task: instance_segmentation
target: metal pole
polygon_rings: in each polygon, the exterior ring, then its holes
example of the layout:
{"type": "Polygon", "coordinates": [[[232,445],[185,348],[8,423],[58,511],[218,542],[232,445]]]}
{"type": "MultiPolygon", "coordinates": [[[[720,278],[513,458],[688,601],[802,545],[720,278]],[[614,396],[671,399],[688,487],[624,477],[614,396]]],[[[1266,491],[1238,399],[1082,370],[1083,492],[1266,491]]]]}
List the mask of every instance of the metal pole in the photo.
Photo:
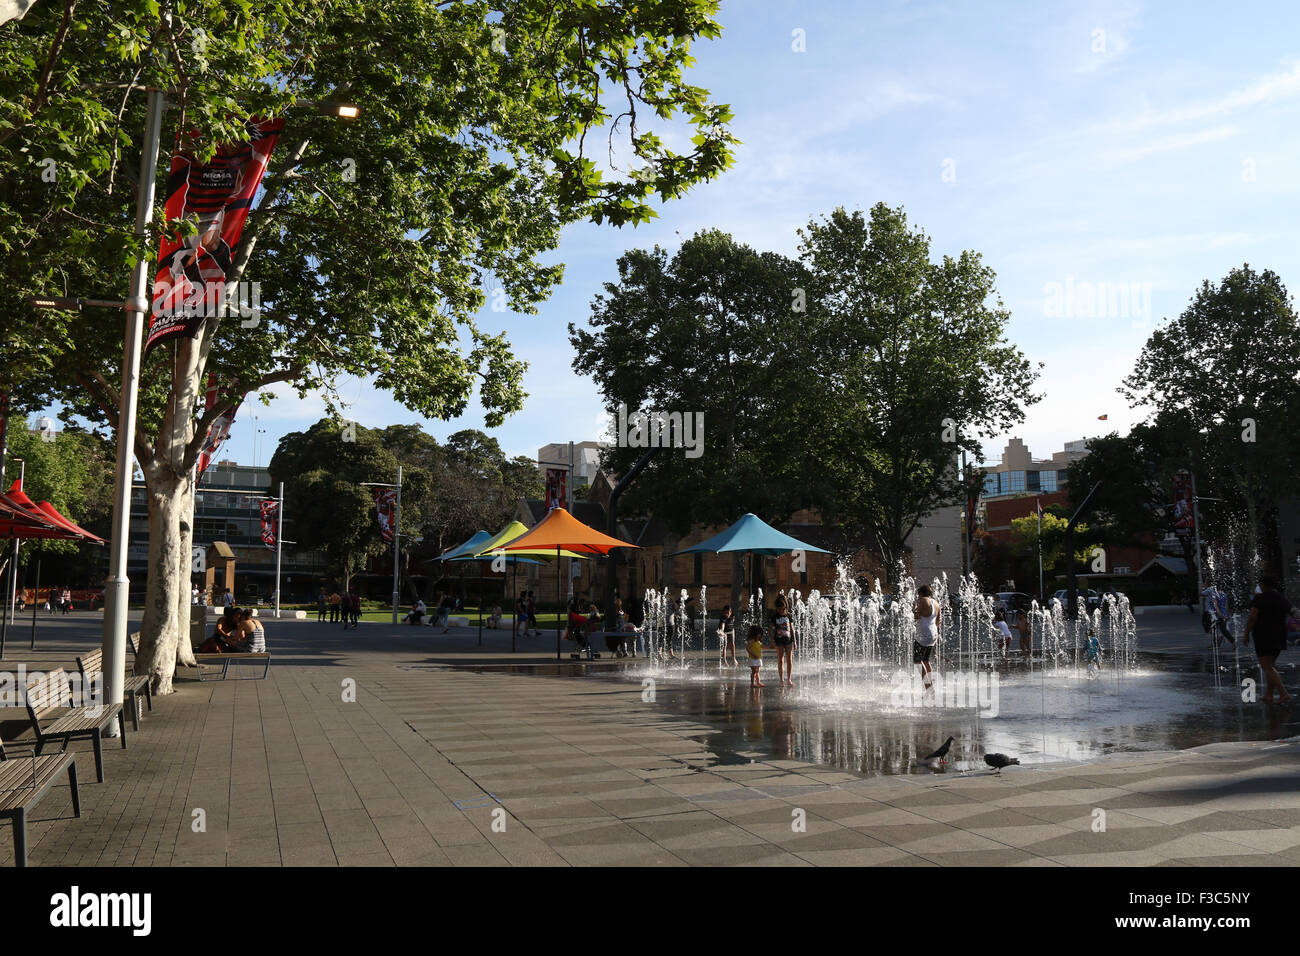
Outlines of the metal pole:
{"type": "Polygon", "coordinates": [[[284,512],[284,482],[279,482],[279,495],[277,511],[276,565],[276,594],[274,615],[277,620],[280,616],[281,600],[281,566],[284,512]]]}
{"type": "Polygon", "coordinates": [[[1039,577],[1039,599],[1041,602],[1044,598],[1044,581],[1042,551],[1041,534],[1041,523],[1042,511],[1040,502],[1036,502],[1037,506],[1037,539],[1038,555],[1039,577]]]}
{"type": "Polygon", "coordinates": [[[1193,454],[1189,448],[1189,471],[1193,502],[1193,514],[1196,570],[1197,576],[1197,595],[1202,597],[1204,590],[1204,585],[1202,568],[1203,563],[1200,534],[1199,500],[1197,495],[1193,454]]]}
{"type": "MultiPolygon", "coordinates": [[[[8,595],[6,611],[8,624],[16,624],[16,606],[15,593],[19,583],[18,577],[19,540],[16,536],[12,542],[10,577],[10,587],[8,595]]],[[[25,459],[14,459],[20,461],[20,470],[19,489],[25,491],[25,459]]]]}
{"type": "MultiPolygon", "coordinates": [[[[132,479],[134,468],[134,445],[141,358],[140,353],[146,314],[150,308],[147,290],[152,258],[143,255],[134,267],[126,309],[122,380],[118,413],[114,498],[109,569],[104,588],[103,651],[105,705],[122,704],[128,622],[129,581],[127,567],[132,479]]],[[[147,115],[137,193],[136,235],[145,239],[153,213],[161,125],[166,102],[162,91],[151,87],[148,91],[147,115]]],[[[107,736],[117,736],[116,726],[112,725],[104,731],[107,736]]]]}
{"type": "Polygon", "coordinates": [[[566,618],[565,609],[561,603],[561,595],[559,573],[560,565],[560,553],[561,549],[557,545],[556,562],[556,585],[557,607],[556,638],[556,649],[557,661],[561,659],[561,638],[560,623],[562,618],[566,618]]]}
{"type": "Polygon", "coordinates": [[[37,619],[37,608],[39,601],[41,564],[39,556],[36,563],[36,571],[34,595],[32,605],[33,609],[32,614],[32,622],[30,640],[30,650],[35,650],[37,619]]]}
{"type": "Polygon", "coordinates": [[[399,578],[400,534],[401,506],[402,467],[399,463],[398,469],[396,491],[396,505],[394,535],[392,614],[392,625],[398,624],[399,578]]]}

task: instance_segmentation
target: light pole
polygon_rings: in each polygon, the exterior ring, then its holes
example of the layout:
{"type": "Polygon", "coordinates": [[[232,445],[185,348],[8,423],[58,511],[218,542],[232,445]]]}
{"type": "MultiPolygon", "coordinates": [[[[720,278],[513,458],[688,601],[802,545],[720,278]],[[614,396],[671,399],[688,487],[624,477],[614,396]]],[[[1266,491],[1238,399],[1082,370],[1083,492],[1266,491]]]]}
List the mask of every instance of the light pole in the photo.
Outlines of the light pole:
{"type": "MultiPolygon", "coordinates": [[[[154,258],[142,254],[132,271],[127,301],[68,298],[31,298],[27,303],[37,308],[71,309],[79,311],[88,306],[123,309],[126,313],[121,385],[117,421],[117,437],[109,567],[104,586],[104,609],[102,649],[104,666],[103,682],[106,706],[122,705],[128,621],[129,582],[127,567],[131,491],[134,462],[134,446],[143,333],[150,301],[147,296],[148,274],[154,258]]],[[[163,90],[149,86],[143,147],[138,177],[135,231],[137,238],[146,240],[153,213],[161,127],[166,101],[163,90]]],[[[105,736],[117,736],[115,725],[105,729],[105,736]]]]}
{"type": "Polygon", "coordinates": [[[402,466],[398,464],[397,484],[374,482],[361,482],[360,485],[368,487],[391,488],[396,490],[394,523],[393,528],[393,580],[392,603],[392,625],[398,624],[399,610],[399,588],[400,552],[399,548],[400,538],[402,466]]]}

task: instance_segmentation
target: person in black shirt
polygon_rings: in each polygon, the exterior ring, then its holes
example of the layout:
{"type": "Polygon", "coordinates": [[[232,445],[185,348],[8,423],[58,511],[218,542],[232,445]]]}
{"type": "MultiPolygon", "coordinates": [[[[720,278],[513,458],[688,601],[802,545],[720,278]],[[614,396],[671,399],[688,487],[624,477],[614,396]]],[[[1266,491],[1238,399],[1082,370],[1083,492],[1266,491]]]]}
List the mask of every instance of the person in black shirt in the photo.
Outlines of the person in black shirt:
{"type": "Polygon", "coordinates": [[[1272,702],[1276,692],[1278,704],[1291,700],[1291,695],[1286,691],[1274,666],[1276,660],[1286,646],[1286,619],[1291,609],[1291,604],[1281,592],[1277,580],[1269,575],[1260,580],[1261,593],[1254,596],[1245,629],[1244,645],[1249,647],[1253,636],[1258,659],[1266,681],[1266,688],[1263,698],[1264,702],[1272,702]]]}
{"type": "Polygon", "coordinates": [[[720,661],[725,664],[729,657],[731,665],[739,666],[736,658],[735,639],[735,629],[736,621],[731,605],[727,604],[723,607],[720,618],[718,632],[721,644],[720,653],[720,661]]]}

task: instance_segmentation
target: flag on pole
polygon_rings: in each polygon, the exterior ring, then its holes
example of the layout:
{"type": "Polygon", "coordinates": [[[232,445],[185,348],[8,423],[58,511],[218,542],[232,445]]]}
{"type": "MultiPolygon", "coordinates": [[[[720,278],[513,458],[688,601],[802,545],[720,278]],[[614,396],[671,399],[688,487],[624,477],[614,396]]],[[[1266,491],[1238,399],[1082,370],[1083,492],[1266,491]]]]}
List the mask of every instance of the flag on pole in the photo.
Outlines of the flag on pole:
{"type": "Polygon", "coordinates": [[[223,314],[226,282],[243,229],[284,124],[282,119],[246,122],[247,141],[221,145],[208,163],[202,165],[190,151],[179,146],[173,157],[168,177],[165,211],[168,225],[188,218],[198,227],[196,232],[182,238],[178,229],[164,234],[160,247],[145,355],[160,342],[183,336],[194,337],[208,316],[223,314]]]}
{"type": "Polygon", "coordinates": [[[382,539],[387,543],[391,543],[394,539],[394,534],[396,503],[396,490],[389,488],[374,488],[373,493],[376,506],[377,518],[382,539]]]}
{"type": "Polygon", "coordinates": [[[266,547],[273,550],[276,546],[277,535],[276,524],[278,516],[279,504],[278,500],[268,499],[260,502],[261,532],[261,537],[266,547]]]}
{"type": "Polygon", "coordinates": [[[222,413],[213,421],[208,430],[198,456],[196,478],[204,474],[216,456],[222,443],[228,438],[238,410],[242,403],[242,399],[234,407],[222,413]]]}

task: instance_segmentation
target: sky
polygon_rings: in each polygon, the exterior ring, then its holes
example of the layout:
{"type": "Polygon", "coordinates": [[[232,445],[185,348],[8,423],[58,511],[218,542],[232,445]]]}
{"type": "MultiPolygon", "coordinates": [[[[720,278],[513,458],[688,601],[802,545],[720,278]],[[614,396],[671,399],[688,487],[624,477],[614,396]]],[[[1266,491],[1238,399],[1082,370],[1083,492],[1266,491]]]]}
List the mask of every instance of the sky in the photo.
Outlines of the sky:
{"type": "MultiPolygon", "coordinates": [[[[1217,281],[1241,263],[1275,270],[1293,290],[1300,287],[1300,5],[1269,3],[1021,3],[729,0],[720,7],[721,39],[695,45],[697,64],[688,79],[734,109],[733,131],[742,141],[733,170],[660,209],[660,218],[640,228],[572,225],[553,258],[566,264],[564,283],[533,317],[485,311],[478,319],[487,331],[504,330],[528,367],[525,408],[492,433],[507,453],[534,456],[542,443],[600,438],[606,419],[595,385],[574,373],[566,325],[586,322],[593,296],[616,275],[615,260],[626,249],[676,245],[699,229],[719,228],[757,249],[795,255],[799,227],[839,206],[867,210],[879,200],[899,207],[930,236],[933,257],[974,249],[997,274],[997,291],[1012,314],[1006,336],[1042,369],[1036,391],[1044,396],[1013,431],[985,444],[986,459],[996,461],[1007,438],[1021,436],[1036,457],[1047,457],[1067,441],[1127,428],[1144,417],[1115,391],[1153,328],[1184,309],[1202,280],[1217,281]]],[[[306,428],[324,413],[324,399],[301,401],[286,388],[269,408],[243,409],[223,457],[265,464],[282,434],[306,428]]],[[[361,379],[336,383],[351,417],[365,426],[416,423],[441,440],[461,428],[485,428],[476,404],[454,422],[425,421],[361,379]]]]}

